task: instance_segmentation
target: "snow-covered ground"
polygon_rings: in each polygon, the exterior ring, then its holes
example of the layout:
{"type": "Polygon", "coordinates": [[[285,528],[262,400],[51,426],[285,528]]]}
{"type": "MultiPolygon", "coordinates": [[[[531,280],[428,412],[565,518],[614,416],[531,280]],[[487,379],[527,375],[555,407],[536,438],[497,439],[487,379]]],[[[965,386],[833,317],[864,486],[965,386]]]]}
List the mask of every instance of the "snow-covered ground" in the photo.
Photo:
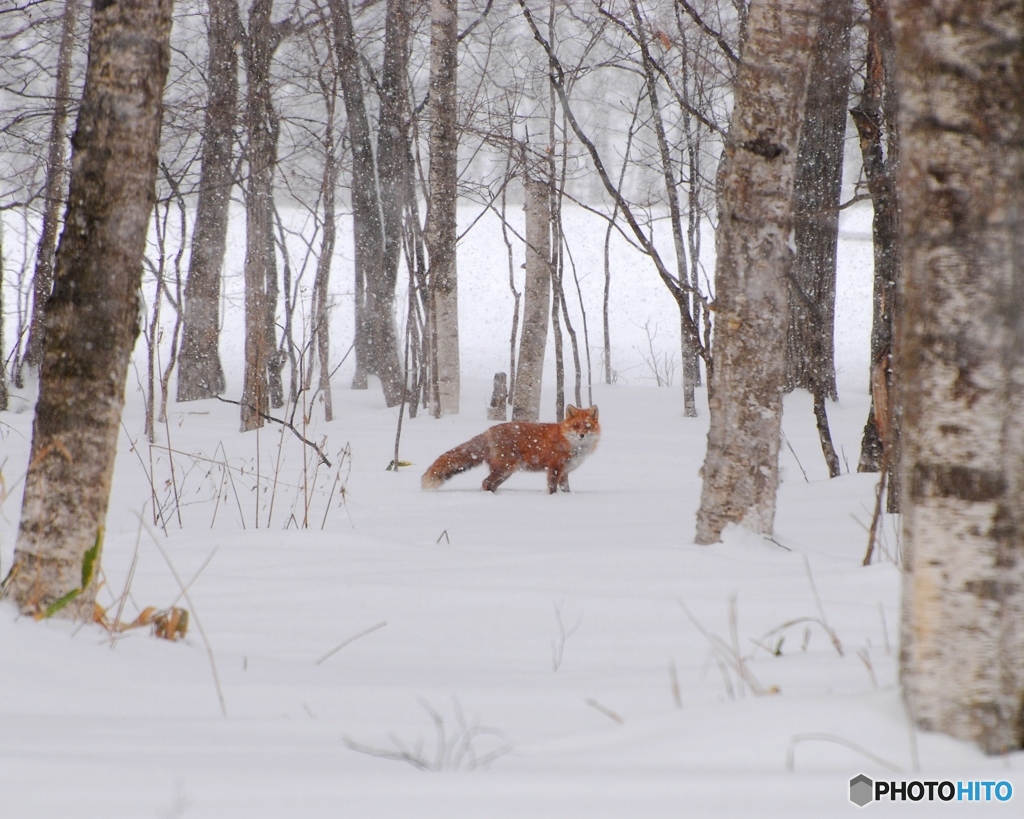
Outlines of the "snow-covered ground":
{"type": "MultiPolygon", "coordinates": [[[[142,440],[142,398],[132,375],[105,542],[102,600],[113,616],[127,586],[124,621],[147,605],[189,608],[192,628],[181,643],[154,639],[144,628],[112,639],[99,627],[21,619],[9,603],[0,604],[0,816],[35,819],[337,817],[594,819],[697,816],[820,817],[861,810],[849,802],[849,778],[1005,780],[1024,790],[1024,754],[988,759],[969,745],[910,730],[897,689],[899,571],[894,523],[887,520],[881,561],[862,568],[875,478],[851,473],[827,481],[807,395],[788,397],[776,537],[770,541],[730,529],[722,546],[698,547],[692,541],[708,423],[703,391],[698,419],[683,419],[679,388],[655,388],[639,354],[647,318],[662,327],[658,350],[678,350],[676,309],[648,265],[621,255],[613,291],[619,384],[593,386],[604,434],[599,449],[572,477],[573,493],[547,496],[542,475],[516,474],[494,495],[480,491],[481,469],[458,477],[434,494],[419,491],[419,476],[439,453],[485,428],[490,374],[505,365],[511,304],[501,234],[471,233],[459,254],[466,381],[458,417],[405,419],[399,452],[412,466],[392,473],[397,413],[385,408],[378,388],[356,393],[339,374],[333,423],[315,406],[305,435],[322,445],[332,465],[316,467],[309,448],[278,426],[240,435],[236,407],[214,401],[174,405],[153,449],[142,440]]],[[[840,401],[829,406],[834,439],[847,473],[855,465],[867,407],[866,378],[870,252],[863,211],[848,218],[842,248],[837,348],[840,401]]],[[[10,567],[32,424],[28,394],[0,419],[4,500],[0,508],[0,572],[10,567]]],[[[1008,803],[872,804],[863,810],[882,815],[1018,815],[1021,792],[1008,803]]],[[[584,299],[596,311],[603,234],[592,225],[577,232],[584,299]]],[[[238,389],[237,332],[227,332],[224,353],[235,398],[238,389]]],[[[599,312],[590,312],[591,345],[600,345],[599,312]]]]}

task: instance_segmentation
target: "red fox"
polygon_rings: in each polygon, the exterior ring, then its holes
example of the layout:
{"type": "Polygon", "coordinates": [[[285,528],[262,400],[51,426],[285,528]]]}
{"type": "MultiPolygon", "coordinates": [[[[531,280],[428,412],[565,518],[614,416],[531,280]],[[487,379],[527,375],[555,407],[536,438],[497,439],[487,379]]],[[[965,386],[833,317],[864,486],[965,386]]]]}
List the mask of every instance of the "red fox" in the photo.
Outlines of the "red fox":
{"type": "Polygon", "coordinates": [[[549,494],[559,489],[569,492],[568,473],[577,467],[597,446],[600,434],[597,405],[583,411],[571,405],[566,408],[565,420],[559,423],[512,422],[495,425],[481,434],[441,455],[423,475],[421,483],[424,490],[435,490],[450,478],[486,461],[491,471],[482,484],[483,489],[493,492],[517,470],[539,471],[546,470],[549,494]]]}

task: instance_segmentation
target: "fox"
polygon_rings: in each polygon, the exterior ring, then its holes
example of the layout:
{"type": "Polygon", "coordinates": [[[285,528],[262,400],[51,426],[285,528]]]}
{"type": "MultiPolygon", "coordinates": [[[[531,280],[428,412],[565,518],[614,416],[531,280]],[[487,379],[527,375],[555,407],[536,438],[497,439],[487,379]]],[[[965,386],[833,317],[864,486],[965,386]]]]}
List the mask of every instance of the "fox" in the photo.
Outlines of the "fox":
{"type": "Polygon", "coordinates": [[[569,492],[568,474],[596,449],[600,436],[597,405],[581,410],[569,404],[563,421],[554,423],[510,422],[496,425],[466,442],[442,454],[422,476],[421,485],[424,490],[435,490],[452,477],[486,462],[491,471],[481,484],[483,490],[493,492],[517,470],[546,471],[548,492],[553,495],[558,489],[569,492]]]}

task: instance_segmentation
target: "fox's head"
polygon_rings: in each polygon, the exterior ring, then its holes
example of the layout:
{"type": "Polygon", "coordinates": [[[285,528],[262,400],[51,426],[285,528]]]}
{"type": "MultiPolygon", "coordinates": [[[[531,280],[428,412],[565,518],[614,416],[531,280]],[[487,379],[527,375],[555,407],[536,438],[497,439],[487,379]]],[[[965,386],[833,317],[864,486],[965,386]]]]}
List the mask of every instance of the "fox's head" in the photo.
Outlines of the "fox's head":
{"type": "Polygon", "coordinates": [[[582,439],[590,436],[597,437],[600,433],[600,426],[598,420],[598,407],[594,405],[587,409],[580,409],[570,404],[566,409],[565,421],[564,423],[569,435],[573,436],[577,435],[582,439]]]}

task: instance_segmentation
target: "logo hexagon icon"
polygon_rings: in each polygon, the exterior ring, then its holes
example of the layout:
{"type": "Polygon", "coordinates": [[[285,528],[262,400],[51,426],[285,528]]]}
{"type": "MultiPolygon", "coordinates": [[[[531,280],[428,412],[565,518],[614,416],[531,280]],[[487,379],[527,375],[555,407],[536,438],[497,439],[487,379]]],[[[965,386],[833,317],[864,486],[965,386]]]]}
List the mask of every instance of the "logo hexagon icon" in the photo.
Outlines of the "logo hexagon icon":
{"type": "Polygon", "coordinates": [[[861,774],[850,780],[850,801],[862,808],[873,800],[873,781],[865,775],[861,774]]]}

